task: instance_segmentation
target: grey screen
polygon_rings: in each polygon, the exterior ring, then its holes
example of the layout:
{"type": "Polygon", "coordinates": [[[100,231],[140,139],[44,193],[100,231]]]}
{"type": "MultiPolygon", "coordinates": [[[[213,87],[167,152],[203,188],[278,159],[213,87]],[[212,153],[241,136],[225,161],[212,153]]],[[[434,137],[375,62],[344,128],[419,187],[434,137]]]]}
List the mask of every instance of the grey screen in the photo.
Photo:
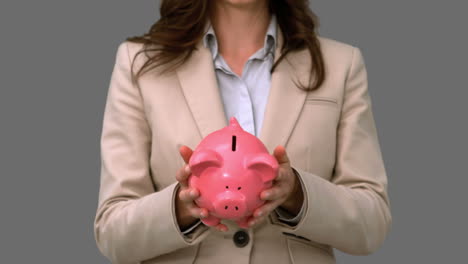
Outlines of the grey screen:
{"type": "MultiPolygon", "coordinates": [[[[105,99],[118,44],[127,37],[145,33],[159,17],[159,1],[52,1],[7,1],[0,2],[0,29],[1,35],[0,64],[1,68],[0,89],[0,174],[1,236],[0,263],[110,263],[99,253],[93,236],[93,222],[98,200],[100,157],[99,143],[105,99]]],[[[393,221],[392,229],[382,247],[371,256],[352,256],[336,251],[338,263],[456,263],[465,258],[467,230],[466,204],[467,124],[467,50],[467,6],[465,1],[438,1],[424,0],[402,1],[334,1],[316,0],[310,4],[321,20],[320,35],[357,46],[361,49],[367,66],[370,92],[388,178],[393,221]]]]}

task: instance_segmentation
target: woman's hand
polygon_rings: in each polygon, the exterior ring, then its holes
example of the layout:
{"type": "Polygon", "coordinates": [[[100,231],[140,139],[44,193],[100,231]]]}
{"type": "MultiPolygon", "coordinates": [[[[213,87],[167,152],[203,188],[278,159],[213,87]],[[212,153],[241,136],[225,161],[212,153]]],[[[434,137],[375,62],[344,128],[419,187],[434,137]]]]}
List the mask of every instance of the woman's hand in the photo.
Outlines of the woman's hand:
{"type": "MultiPolygon", "coordinates": [[[[176,195],[176,211],[177,221],[180,227],[183,229],[191,225],[200,218],[204,218],[210,215],[207,209],[198,207],[194,202],[195,199],[199,197],[199,191],[195,188],[189,187],[188,182],[188,178],[191,174],[190,169],[188,164],[193,151],[188,147],[184,145],[179,148],[180,154],[186,163],[183,167],[178,170],[176,174],[176,178],[180,185],[176,195]]],[[[227,231],[227,226],[221,223],[214,227],[219,231],[227,231]]]]}
{"type": "Polygon", "coordinates": [[[263,191],[260,195],[261,199],[267,201],[263,205],[255,210],[253,216],[248,220],[248,224],[250,227],[262,221],[274,210],[279,206],[295,215],[299,212],[303,202],[303,194],[300,181],[295,174],[290,165],[290,162],[284,147],[280,145],[275,148],[274,155],[279,164],[279,169],[276,178],[274,179],[272,187],[263,191]]]}

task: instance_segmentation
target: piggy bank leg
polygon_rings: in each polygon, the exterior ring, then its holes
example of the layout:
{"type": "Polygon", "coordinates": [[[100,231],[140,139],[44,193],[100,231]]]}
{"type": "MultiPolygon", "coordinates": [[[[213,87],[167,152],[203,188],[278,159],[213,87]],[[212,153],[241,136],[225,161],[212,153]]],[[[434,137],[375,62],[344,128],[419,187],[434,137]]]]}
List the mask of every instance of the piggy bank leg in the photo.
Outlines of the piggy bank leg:
{"type": "Polygon", "coordinates": [[[249,228],[248,223],[248,221],[249,217],[247,215],[246,217],[240,218],[240,219],[236,221],[237,225],[242,228],[247,229],[249,228]]]}
{"type": "Polygon", "coordinates": [[[216,226],[220,223],[220,219],[214,216],[211,215],[207,217],[200,220],[206,225],[209,226],[216,226]]]}

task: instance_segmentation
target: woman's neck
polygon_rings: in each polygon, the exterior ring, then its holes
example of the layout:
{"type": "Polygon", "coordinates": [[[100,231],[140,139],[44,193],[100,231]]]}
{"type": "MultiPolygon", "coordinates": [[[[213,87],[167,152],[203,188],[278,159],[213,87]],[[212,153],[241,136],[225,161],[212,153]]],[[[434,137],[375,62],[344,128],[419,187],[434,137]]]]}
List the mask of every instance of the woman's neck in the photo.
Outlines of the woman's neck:
{"type": "Polygon", "coordinates": [[[270,14],[268,10],[268,1],[256,1],[253,3],[242,5],[235,5],[221,1],[214,1],[213,11],[211,17],[211,22],[217,37],[219,52],[225,57],[238,58],[244,61],[264,45],[264,40],[270,19],[270,14]]]}

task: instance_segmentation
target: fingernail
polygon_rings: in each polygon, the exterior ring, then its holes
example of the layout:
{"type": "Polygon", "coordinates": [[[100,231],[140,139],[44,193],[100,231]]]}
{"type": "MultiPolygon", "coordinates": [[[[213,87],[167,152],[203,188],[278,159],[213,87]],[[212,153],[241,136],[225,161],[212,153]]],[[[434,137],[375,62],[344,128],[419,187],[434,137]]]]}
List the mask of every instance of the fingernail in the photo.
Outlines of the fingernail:
{"type": "Polygon", "coordinates": [[[197,196],[196,195],[196,191],[192,189],[190,192],[190,195],[193,197],[197,196]]]}
{"type": "Polygon", "coordinates": [[[189,165],[186,165],[185,167],[185,171],[186,173],[190,173],[190,169],[189,165]]]}
{"type": "Polygon", "coordinates": [[[259,217],[263,215],[263,211],[259,211],[256,216],[259,217]]]}

